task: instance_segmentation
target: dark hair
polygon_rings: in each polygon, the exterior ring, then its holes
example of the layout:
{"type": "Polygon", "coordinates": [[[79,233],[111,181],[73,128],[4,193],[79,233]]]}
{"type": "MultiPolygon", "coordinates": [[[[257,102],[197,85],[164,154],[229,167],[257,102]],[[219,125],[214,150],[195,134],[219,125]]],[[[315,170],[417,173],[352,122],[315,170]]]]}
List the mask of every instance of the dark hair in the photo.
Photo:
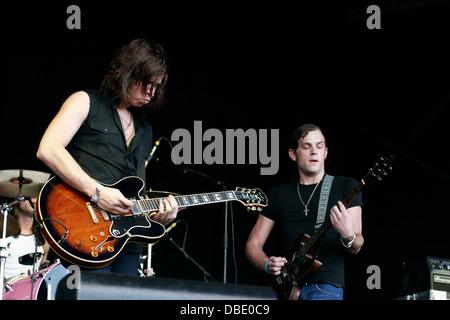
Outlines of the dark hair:
{"type": "Polygon", "coordinates": [[[313,131],[318,130],[323,133],[321,129],[321,128],[314,124],[308,123],[309,124],[304,124],[296,128],[291,135],[289,141],[289,149],[291,149],[295,150],[298,148],[298,144],[300,140],[304,138],[309,132],[313,131]]]}
{"type": "Polygon", "coordinates": [[[167,80],[168,75],[167,56],[165,51],[161,45],[149,39],[135,39],[118,50],[114,58],[111,62],[108,70],[103,80],[101,87],[102,92],[106,95],[113,96],[117,96],[127,103],[130,89],[135,85],[141,82],[143,93],[144,95],[146,88],[150,83],[152,91],[155,85],[156,87],[155,94],[150,103],[152,105],[162,105],[164,101],[164,90],[167,80]],[[162,80],[160,84],[154,83],[160,79],[162,80]]]}

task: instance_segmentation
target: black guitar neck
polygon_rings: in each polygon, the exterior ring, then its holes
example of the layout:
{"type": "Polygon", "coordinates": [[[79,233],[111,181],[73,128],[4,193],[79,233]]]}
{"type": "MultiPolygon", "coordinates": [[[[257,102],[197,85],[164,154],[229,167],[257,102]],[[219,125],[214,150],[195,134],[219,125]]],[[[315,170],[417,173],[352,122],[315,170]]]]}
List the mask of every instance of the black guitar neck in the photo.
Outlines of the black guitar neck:
{"type": "MultiPolygon", "coordinates": [[[[302,256],[306,254],[311,248],[315,246],[330,228],[332,224],[329,215],[327,215],[324,220],[321,226],[316,230],[311,238],[306,242],[304,246],[300,249],[302,256]]],[[[345,199],[343,203],[346,208],[351,204],[356,197],[362,190],[366,184],[363,177],[352,191],[345,199]]]]}

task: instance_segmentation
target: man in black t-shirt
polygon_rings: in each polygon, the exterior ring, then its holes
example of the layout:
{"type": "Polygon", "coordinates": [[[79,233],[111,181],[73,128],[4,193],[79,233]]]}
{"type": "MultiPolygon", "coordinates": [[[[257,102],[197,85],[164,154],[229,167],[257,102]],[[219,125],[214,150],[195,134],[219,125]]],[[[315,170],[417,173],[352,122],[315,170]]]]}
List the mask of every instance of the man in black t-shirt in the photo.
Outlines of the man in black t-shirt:
{"type": "MultiPolygon", "coordinates": [[[[314,234],[319,208],[319,202],[324,199],[321,195],[321,191],[325,176],[325,162],[328,152],[325,138],[320,128],[312,124],[306,124],[297,128],[292,135],[289,156],[296,163],[299,175],[299,180],[273,187],[268,194],[268,205],[259,216],[246,244],[246,254],[251,263],[261,270],[273,275],[279,275],[287,260],[281,256],[274,256],[268,257],[264,250],[264,246],[276,223],[281,233],[280,254],[286,254],[293,244],[297,236],[304,232],[310,235],[314,234]]],[[[329,215],[332,227],[325,234],[321,242],[318,254],[318,258],[323,264],[317,273],[302,279],[307,282],[302,287],[298,298],[306,300],[343,300],[344,274],[344,258],[346,253],[357,254],[365,241],[362,235],[362,198],[360,193],[346,209],[342,202],[357,184],[355,179],[343,177],[333,177],[325,213],[329,215]]]]}

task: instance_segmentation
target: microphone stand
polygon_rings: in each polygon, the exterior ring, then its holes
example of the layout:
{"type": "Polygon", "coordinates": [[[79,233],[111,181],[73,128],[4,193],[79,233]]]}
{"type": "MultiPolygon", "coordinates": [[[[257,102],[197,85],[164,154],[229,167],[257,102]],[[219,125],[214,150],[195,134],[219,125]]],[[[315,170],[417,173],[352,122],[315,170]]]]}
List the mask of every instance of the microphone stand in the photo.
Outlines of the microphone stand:
{"type": "MultiPolygon", "coordinates": [[[[147,164],[149,163],[151,159],[155,159],[156,162],[160,162],[168,165],[175,169],[180,171],[184,174],[189,173],[193,173],[200,176],[205,178],[210,181],[214,184],[222,187],[222,190],[227,191],[226,182],[217,180],[211,177],[206,174],[196,170],[188,169],[176,166],[172,163],[165,161],[153,156],[154,152],[156,148],[160,143],[161,139],[166,139],[169,144],[173,150],[173,148],[168,139],[164,137],[157,140],[149,158],[147,164]]],[[[227,283],[227,268],[228,246],[228,201],[225,202],[224,223],[223,250],[224,250],[223,254],[224,258],[223,267],[223,283],[227,283]]],[[[171,238],[168,239],[177,246],[184,253],[186,252],[176,244],[175,244],[171,238]]],[[[201,268],[203,267],[197,265],[201,268]]],[[[195,264],[197,263],[193,261],[195,264]]]]}
{"type": "Polygon", "coordinates": [[[171,238],[173,237],[168,236],[169,241],[179,250],[182,252],[185,257],[195,265],[204,273],[205,279],[207,278],[215,282],[217,282],[216,281],[209,272],[206,271],[205,268],[196,261],[181,247],[171,238]]]}
{"type": "MultiPolygon", "coordinates": [[[[228,261],[227,263],[228,257],[228,210],[229,206],[233,205],[227,201],[225,201],[224,222],[223,248],[223,283],[227,283],[227,269],[228,261]]],[[[205,178],[213,183],[218,186],[221,186],[222,190],[227,191],[226,182],[217,180],[201,172],[195,170],[182,168],[176,168],[181,171],[185,174],[189,172],[196,174],[205,178]]]]}

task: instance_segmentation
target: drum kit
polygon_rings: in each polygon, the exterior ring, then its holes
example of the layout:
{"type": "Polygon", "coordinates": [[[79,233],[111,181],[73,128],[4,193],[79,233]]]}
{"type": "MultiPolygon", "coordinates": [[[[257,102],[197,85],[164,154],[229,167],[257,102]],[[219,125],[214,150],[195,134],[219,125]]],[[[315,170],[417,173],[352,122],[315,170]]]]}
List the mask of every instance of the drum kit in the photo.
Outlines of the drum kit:
{"type": "MultiPolygon", "coordinates": [[[[38,171],[17,169],[10,170],[0,170],[0,197],[11,198],[14,200],[7,204],[0,205],[0,210],[3,216],[0,216],[0,255],[1,259],[0,270],[0,282],[3,290],[0,290],[0,300],[54,300],[56,295],[56,290],[60,281],[70,273],[57,259],[53,262],[47,262],[40,266],[38,272],[34,266],[32,274],[21,274],[9,279],[5,280],[4,275],[5,266],[8,255],[8,251],[6,238],[19,233],[20,231],[19,223],[10,213],[15,205],[21,202],[30,200],[37,197],[41,189],[50,176],[48,173],[38,171]]],[[[141,254],[141,261],[145,261],[146,267],[143,262],[138,269],[138,273],[144,277],[151,277],[155,275],[151,266],[152,248],[153,244],[149,244],[147,254],[141,254]]],[[[164,191],[156,191],[150,190],[145,193],[150,198],[168,197],[170,194],[175,196],[180,194],[164,191]]]]}
{"type": "Polygon", "coordinates": [[[38,196],[40,190],[49,177],[48,173],[30,170],[15,169],[0,171],[0,196],[15,199],[10,203],[1,205],[0,209],[3,215],[0,224],[1,233],[0,245],[1,257],[0,276],[0,280],[3,290],[0,290],[0,300],[24,300],[55,299],[56,288],[60,280],[69,273],[58,261],[52,264],[46,262],[37,272],[34,266],[32,274],[20,274],[5,281],[4,274],[6,261],[8,257],[7,238],[20,232],[19,222],[10,214],[15,204],[25,201],[29,201],[38,196]]]}

